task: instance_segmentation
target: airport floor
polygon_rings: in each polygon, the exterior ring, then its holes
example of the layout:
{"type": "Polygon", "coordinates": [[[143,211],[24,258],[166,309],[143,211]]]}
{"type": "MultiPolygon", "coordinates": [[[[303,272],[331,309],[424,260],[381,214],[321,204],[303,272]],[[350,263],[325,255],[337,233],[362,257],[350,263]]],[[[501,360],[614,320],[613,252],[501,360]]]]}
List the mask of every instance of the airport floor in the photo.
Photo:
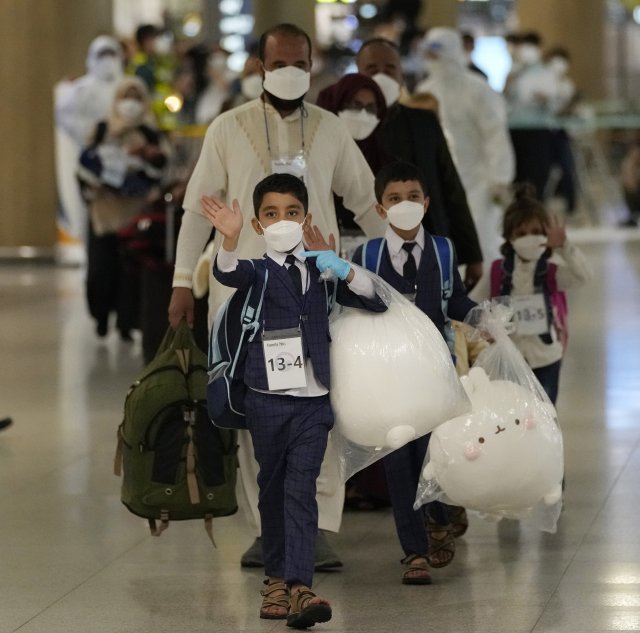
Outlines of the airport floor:
{"type": "MultiPolygon", "coordinates": [[[[15,424],[0,432],[0,633],[158,633],[239,632],[262,633],[288,630],[283,622],[258,620],[262,571],[242,571],[238,560],[252,539],[242,513],[213,522],[218,549],[214,549],[199,521],[175,523],[159,538],[150,537],[145,522],[129,513],[119,502],[119,480],[111,471],[125,392],[142,365],[140,342],[122,343],[115,334],[100,342],[84,308],[83,271],[42,264],[0,263],[0,418],[11,414],[15,424]]],[[[455,561],[447,568],[433,571],[432,586],[404,586],[400,584],[401,556],[390,512],[345,513],[341,533],[329,537],[344,562],[343,570],[316,574],[315,589],[333,602],[333,620],[313,630],[337,633],[407,632],[412,633],[602,633],[606,631],[640,631],[640,259],[640,229],[587,230],[574,232],[596,271],[590,286],[570,292],[570,345],[562,372],[558,410],[565,441],[567,485],[564,510],[555,534],[543,533],[516,522],[489,523],[473,516],[467,534],[459,541],[455,561]]]]}

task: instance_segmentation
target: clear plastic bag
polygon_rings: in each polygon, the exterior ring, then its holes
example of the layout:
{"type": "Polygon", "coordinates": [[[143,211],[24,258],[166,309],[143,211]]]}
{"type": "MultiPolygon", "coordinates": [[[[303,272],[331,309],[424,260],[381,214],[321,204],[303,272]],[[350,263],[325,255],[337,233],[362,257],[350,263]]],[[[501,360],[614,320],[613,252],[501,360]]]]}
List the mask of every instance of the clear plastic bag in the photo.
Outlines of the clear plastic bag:
{"type": "Polygon", "coordinates": [[[410,301],[373,273],[357,266],[359,271],[372,279],[378,295],[389,308],[383,313],[375,313],[344,307],[331,322],[331,364],[332,378],[331,399],[335,416],[335,425],[331,434],[338,448],[341,476],[344,482],[356,472],[410,441],[428,433],[439,424],[470,409],[470,403],[457,375],[445,341],[431,320],[410,301]]]}
{"type": "Polygon", "coordinates": [[[508,518],[523,520],[544,531],[555,532],[562,505],[563,443],[555,409],[538,381],[507,333],[513,314],[505,298],[492,302],[486,302],[468,314],[467,321],[492,339],[492,344],[479,355],[468,375],[461,379],[472,405],[472,412],[449,420],[433,431],[418,488],[415,508],[435,500],[461,506],[492,519],[508,518]]]}

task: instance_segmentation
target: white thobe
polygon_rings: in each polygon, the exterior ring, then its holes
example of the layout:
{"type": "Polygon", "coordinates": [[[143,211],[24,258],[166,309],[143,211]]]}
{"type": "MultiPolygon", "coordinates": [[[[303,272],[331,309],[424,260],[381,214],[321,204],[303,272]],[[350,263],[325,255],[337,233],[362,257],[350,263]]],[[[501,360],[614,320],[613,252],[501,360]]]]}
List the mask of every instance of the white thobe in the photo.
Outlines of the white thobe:
{"type": "MultiPolygon", "coordinates": [[[[299,109],[284,118],[269,104],[258,98],[216,117],[208,128],[200,156],[188,185],[183,206],[185,210],[177,246],[174,286],[191,287],[193,270],[206,244],[211,228],[200,207],[200,198],[204,195],[214,195],[229,204],[234,198],[238,199],[245,223],[236,252],[239,258],[259,258],[265,251],[265,241],[248,225],[254,214],[252,195],[256,184],[272,172],[272,161],[285,157],[294,157],[303,149],[307,167],[305,181],[309,195],[309,210],[315,223],[326,238],[331,232],[338,238],[338,228],[333,199],[333,191],[344,198],[345,206],[354,212],[356,220],[370,238],[383,235],[386,225],[375,211],[374,177],[366,161],[341,120],[331,113],[311,104],[304,103],[304,113],[299,109]]],[[[328,458],[334,451],[330,441],[317,484],[320,529],[339,531],[344,499],[344,488],[340,483],[337,458],[328,458]]],[[[239,432],[239,458],[240,467],[239,492],[242,505],[246,507],[250,521],[258,534],[260,522],[258,510],[257,464],[248,432],[239,432]]],[[[211,275],[209,286],[209,316],[211,321],[217,309],[232,291],[218,283],[211,275]]],[[[215,253],[223,238],[217,235],[215,253]]]]}

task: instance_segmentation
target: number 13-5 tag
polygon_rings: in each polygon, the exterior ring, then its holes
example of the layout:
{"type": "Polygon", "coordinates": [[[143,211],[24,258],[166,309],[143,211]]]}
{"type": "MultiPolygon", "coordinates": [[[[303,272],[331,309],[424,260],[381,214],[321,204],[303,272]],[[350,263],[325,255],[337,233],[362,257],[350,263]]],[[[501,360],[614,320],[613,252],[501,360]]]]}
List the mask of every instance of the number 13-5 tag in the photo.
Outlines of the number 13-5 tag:
{"type": "Polygon", "coordinates": [[[287,329],[263,332],[262,340],[269,391],[286,390],[307,387],[301,332],[298,328],[287,329]]]}
{"type": "Polygon", "coordinates": [[[516,325],[516,333],[519,335],[539,335],[548,333],[547,313],[543,294],[539,294],[516,296],[512,296],[511,300],[517,316],[516,325]]]}

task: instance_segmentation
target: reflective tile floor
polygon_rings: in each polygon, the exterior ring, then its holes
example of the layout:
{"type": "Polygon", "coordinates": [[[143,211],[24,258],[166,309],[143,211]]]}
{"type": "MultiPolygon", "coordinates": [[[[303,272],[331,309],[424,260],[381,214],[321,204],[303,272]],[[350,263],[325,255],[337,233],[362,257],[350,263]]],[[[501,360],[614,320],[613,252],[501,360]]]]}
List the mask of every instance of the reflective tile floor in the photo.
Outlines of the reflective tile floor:
{"type": "MultiPolygon", "coordinates": [[[[82,272],[32,264],[0,264],[0,416],[13,415],[14,425],[0,434],[0,633],[86,633],[265,632],[286,630],[284,623],[258,620],[261,572],[240,570],[239,557],[252,539],[241,514],[214,522],[218,549],[213,549],[199,522],[176,523],[160,538],[149,537],[144,521],[128,513],[119,501],[119,481],[112,473],[116,430],[126,389],[141,365],[140,341],[124,344],[113,335],[104,342],[97,341],[83,304],[82,272]]],[[[591,285],[570,294],[571,341],[562,376],[559,414],[565,437],[567,487],[565,508],[556,535],[543,534],[515,522],[490,523],[474,518],[451,567],[435,572],[432,587],[401,586],[400,552],[389,511],[345,514],[342,531],[331,540],[346,564],[341,572],[318,574],[315,588],[333,601],[334,619],[315,628],[328,632],[531,633],[587,633],[640,630],[640,240],[640,231],[577,234],[597,273],[591,285]]]]}

